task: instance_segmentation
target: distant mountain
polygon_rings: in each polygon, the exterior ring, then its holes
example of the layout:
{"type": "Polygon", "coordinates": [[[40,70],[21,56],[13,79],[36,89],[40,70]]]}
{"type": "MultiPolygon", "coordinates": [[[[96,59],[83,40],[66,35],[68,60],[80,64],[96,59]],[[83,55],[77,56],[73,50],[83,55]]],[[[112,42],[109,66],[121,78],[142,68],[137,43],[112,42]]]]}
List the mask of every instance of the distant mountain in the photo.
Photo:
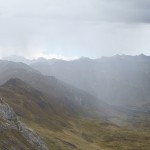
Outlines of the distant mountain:
{"type": "Polygon", "coordinates": [[[41,62],[31,64],[31,67],[37,70],[46,75],[52,75],[65,82],[83,90],[95,96],[96,97],[114,105],[134,106],[139,105],[143,105],[150,102],[150,57],[143,54],[137,56],[122,55],[118,55],[111,57],[103,57],[99,59],[95,59],[83,58],[72,61],[64,61],[60,60],[50,64],[49,61],[40,63],[41,62]]]}
{"type": "Polygon", "coordinates": [[[47,62],[47,60],[50,64],[56,62],[57,61],[61,61],[58,59],[54,59],[56,58],[51,59],[47,59],[42,57],[40,57],[36,59],[28,59],[24,57],[21,56],[11,55],[10,56],[4,57],[1,59],[4,60],[16,62],[20,62],[24,63],[28,65],[34,63],[40,63],[47,62]]]}
{"type": "Polygon", "coordinates": [[[26,59],[26,58],[21,56],[11,55],[12,56],[3,57],[2,60],[12,61],[17,62],[21,62],[27,64],[33,63],[30,61],[32,60],[26,59]]]}
{"type": "MultiPolygon", "coordinates": [[[[65,111],[75,112],[72,114],[82,114],[87,113],[88,109],[88,112],[97,111],[102,115],[106,113],[108,114],[108,110],[107,112],[105,108],[110,106],[108,105],[102,101],[99,100],[93,96],[83,91],[66,84],[58,80],[54,77],[50,76],[45,76],[41,74],[37,71],[26,65],[22,63],[18,63],[6,61],[0,61],[0,69],[1,67],[0,74],[0,83],[1,85],[8,81],[9,79],[14,78],[18,78],[22,80],[34,88],[40,91],[45,95],[47,96],[49,101],[54,105],[61,104],[61,109],[65,109],[65,111]]],[[[60,110],[58,107],[56,109],[60,110]]]]}

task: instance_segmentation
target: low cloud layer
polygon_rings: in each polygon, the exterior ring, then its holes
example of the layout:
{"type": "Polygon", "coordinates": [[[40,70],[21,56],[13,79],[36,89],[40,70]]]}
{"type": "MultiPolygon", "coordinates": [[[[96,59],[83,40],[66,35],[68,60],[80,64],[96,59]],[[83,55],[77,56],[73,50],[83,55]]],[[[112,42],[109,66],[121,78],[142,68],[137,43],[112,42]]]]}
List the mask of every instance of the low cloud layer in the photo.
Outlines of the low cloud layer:
{"type": "Polygon", "coordinates": [[[68,58],[84,56],[92,57],[93,58],[105,55],[126,54],[131,54],[133,55],[143,53],[150,55],[150,46],[149,42],[150,36],[150,0],[126,0],[122,1],[118,0],[46,0],[28,0],[24,1],[16,0],[0,0],[0,56],[14,55],[21,55],[32,58],[39,57],[61,57],[68,58]]]}

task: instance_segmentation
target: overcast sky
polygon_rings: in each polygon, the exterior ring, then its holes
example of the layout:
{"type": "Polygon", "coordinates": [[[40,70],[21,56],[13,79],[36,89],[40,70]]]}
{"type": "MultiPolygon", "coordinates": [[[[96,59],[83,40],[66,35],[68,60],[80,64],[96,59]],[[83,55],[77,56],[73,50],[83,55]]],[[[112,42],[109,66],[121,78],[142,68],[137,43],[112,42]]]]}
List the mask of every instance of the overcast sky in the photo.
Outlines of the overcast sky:
{"type": "Polygon", "coordinates": [[[0,57],[11,55],[21,55],[28,58],[45,57],[52,57],[68,59],[82,56],[94,58],[105,56],[109,56],[117,54],[126,54],[137,55],[142,53],[150,55],[150,0],[0,0],[0,57]]]}

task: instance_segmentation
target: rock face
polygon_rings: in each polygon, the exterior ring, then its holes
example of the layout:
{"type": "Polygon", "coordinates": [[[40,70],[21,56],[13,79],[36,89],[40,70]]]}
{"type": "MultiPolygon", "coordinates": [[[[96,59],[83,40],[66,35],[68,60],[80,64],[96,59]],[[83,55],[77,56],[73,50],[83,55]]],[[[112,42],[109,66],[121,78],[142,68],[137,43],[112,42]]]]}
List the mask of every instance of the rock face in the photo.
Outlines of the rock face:
{"type": "Polygon", "coordinates": [[[39,150],[48,150],[47,146],[45,144],[39,135],[33,130],[27,127],[24,123],[20,121],[15,113],[11,107],[0,97],[0,130],[1,132],[7,130],[12,129],[20,132],[26,140],[26,141],[30,143],[34,149],[39,150]]]}
{"type": "Polygon", "coordinates": [[[12,108],[11,107],[10,108],[8,104],[4,102],[2,98],[0,98],[0,115],[3,119],[13,121],[15,121],[17,118],[12,108]]]}

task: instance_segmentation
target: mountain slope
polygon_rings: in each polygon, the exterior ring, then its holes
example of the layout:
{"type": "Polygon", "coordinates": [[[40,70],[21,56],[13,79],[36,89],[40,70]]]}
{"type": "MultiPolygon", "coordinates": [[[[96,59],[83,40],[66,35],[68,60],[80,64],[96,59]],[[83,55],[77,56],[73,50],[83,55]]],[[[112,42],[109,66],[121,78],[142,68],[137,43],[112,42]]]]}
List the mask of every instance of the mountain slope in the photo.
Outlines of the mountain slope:
{"type": "MultiPolygon", "coordinates": [[[[76,112],[68,110],[63,108],[61,103],[53,103],[53,99],[49,100],[49,97],[48,97],[41,92],[33,88],[28,84],[19,79],[11,79],[5,83],[0,89],[0,94],[5,100],[14,110],[18,117],[22,119],[28,126],[34,129],[43,137],[49,148],[55,150],[59,149],[70,150],[75,148],[81,150],[88,149],[94,149],[92,150],[101,149],[95,144],[89,143],[88,147],[87,148],[88,141],[84,140],[84,138],[79,135],[76,135],[76,125],[77,127],[80,121],[80,118],[87,118],[92,119],[93,117],[89,115],[88,111],[87,110],[86,116],[82,114],[82,110],[78,109],[79,113],[80,114],[76,114],[76,112]],[[66,132],[71,135],[66,136],[65,131],[66,132]],[[68,137],[70,137],[73,141],[69,141],[68,137]],[[64,136],[65,136],[67,137],[65,139],[64,136]]],[[[82,109],[84,110],[84,108],[82,105],[82,109]]],[[[64,105],[67,105],[67,101],[66,104],[64,105]]],[[[104,121],[106,120],[101,119],[104,121]]],[[[75,108],[77,108],[76,105],[75,108]]],[[[56,98],[55,101],[57,100],[56,98]]]]}
{"type": "Polygon", "coordinates": [[[91,110],[96,111],[94,112],[98,111],[103,117],[103,114],[108,113],[105,108],[110,106],[105,103],[101,101],[87,93],[64,83],[51,76],[50,77],[46,76],[43,75],[26,65],[21,63],[16,63],[12,62],[2,61],[1,63],[0,61],[0,65],[1,67],[6,69],[2,69],[0,73],[0,83],[1,85],[5,83],[8,80],[12,78],[18,78],[22,80],[34,88],[40,91],[49,98],[46,99],[52,103],[50,104],[56,105],[59,103],[60,106],[61,104],[61,108],[58,108],[58,110],[64,109],[69,112],[75,114],[87,114],[87,112],[92,112],[91,110]]]}
{"type": "MultiPolygon", "coordinates": [[[[61,103],[53,103],[53,99],[49,100],[50,97],[39,91],[35,89],[28,84],[17,78],[8,80],[0,89],[0,94],[6,102],[15,112],[18,117],[31,128],[35,130],[43,139],[46,144],[47,144],[49,149],[56,150],[71,150],[75,149],[80,150],[116,150],[120,149],[125,150],[129,150],[133,149],[140,150],[143,148],[145,150],[149,150],[150,146],[149,144],[150,134],[149,128],[133,127],[121,127],[114,124],[102,118],[98,117],[92,117],[87,111],[87,115],[78,114],[70,112],[70,110],[62,109],[63,108],[61,103]]],[[[8,135],[14,137],[13,139],[17,140],[12,142],[18,146],[18,141],[21,140],[24,144],[26,140],[22,137],[17,136],[23,136],[19,133],[9,132],[3,132],[7,135],[0,134],[0,138],[5,138],[1,139],[7,143],[11,142],[7,140],[8,135]]],[[[84,109],[83,105],[81,109],[84,109]]],[[[7,144],[6,147],[10,147],[7,144]]],[[[80,111],[80,109],[77,110],[80,111]]]]}
{"type": "Polygon", "coordinates": [[[45,125],[51,126],[55,128],[57,128],[57,118],[60,122],[61,118],[63,118],[62,123],[67,126],[68,123],[67,120],[73,117],[79,117],[84,116],[88,117],[96,115],[93,109],[96,109],[96,106],[94,104],[90,103],[90,98],[93,98],[92,100],[94,100],[95,99],[91,96],[91,97],[85,93],[79,92],[78,90],[72,91],[70,91],[74,94],[70,93],[66,91],[66,93],[59,93],[59,89],[57,92],[58,97],[56,97],[54,92],[54,95],[48,95],[48,96],[37,90],[33,88],[28,84],[19,79],[15,78],[16,79],[11,79],[4,84],[0,89],[0,95],[5,98],[6,102],[8,102],[14,109],[17,115],[23,117],[23,118],[28,120],[32,120],[38,123],[47,122],[47,124],[45,125]],[[78,101],[78,97],[80,98],[78,101]],[[75,94],[75,98],[74,95],[72,95],[75,94]],[[64,94],[69,94],[67,95],[64,94]]]}

